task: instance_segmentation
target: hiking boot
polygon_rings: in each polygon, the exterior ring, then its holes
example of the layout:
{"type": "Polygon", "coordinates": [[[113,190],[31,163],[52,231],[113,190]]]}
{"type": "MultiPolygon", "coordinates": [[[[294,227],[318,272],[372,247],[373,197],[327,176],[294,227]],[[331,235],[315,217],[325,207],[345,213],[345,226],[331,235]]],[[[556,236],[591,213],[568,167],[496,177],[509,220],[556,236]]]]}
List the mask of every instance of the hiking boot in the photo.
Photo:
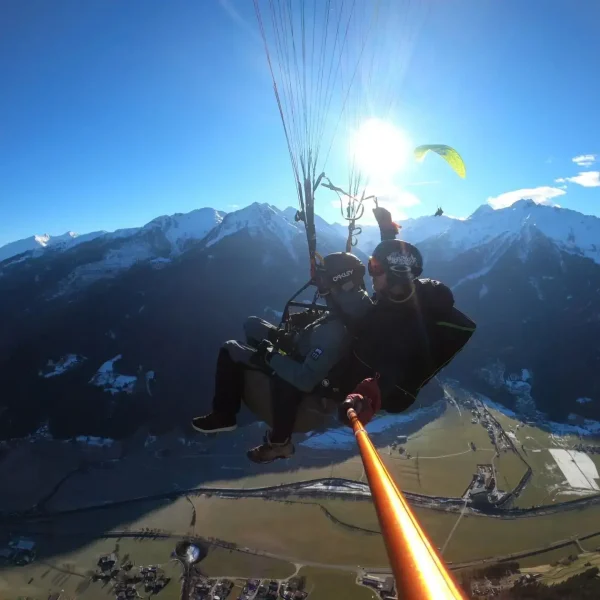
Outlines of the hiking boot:
{"type": "Polygon", "coordinates": [[[194,418],[192,421],[192,427],[197,431],[207,434],[234,431],[237,427],[236,416],[224,414],[223,413],[211,412],[210,414],[200,417],[194,418]]]}
{"type": "Polygon", "coordinates": [[[265,464],[270,463],[278,459],[286,459],[292,456],[295,452],[295,448],[291,441],[291,437],[284,442],[280,443],[271,442],[269,432],[264,437],[264,441],[262,445],[253,448],[247,452],[248,458],[253,462],[261,464],[265,464]]]}

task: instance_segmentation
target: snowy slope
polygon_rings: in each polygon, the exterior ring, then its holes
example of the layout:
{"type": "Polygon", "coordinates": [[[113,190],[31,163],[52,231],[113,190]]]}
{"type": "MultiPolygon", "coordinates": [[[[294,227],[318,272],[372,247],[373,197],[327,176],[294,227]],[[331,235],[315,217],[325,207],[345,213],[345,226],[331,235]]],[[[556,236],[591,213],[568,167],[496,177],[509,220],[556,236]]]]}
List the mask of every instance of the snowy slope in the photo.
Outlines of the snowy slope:
{"type": "Polygon", "coordinates": [[[226,213],[209,208],[201,208],[186,214],[179,213],[171,216],[161,216],[151,221],[142,228],[142,230],[160,230],[164,235],[171,245],[172,254],[180,254],[185,248],[187,243],[192,240],[199,241],[206,237],[208,233],[222,222],[226,213]]]}
{"type": "Polygon", "coordinates": [[[537,204],[530,200],[521,200],[506,208],[495,210],[485,204],[465,220],[452,220],[451,226],[440,235],[447,251],[447,259],[505,235],[521,235],[528,230],[539,232],[554,242],[558,248],[569,253],[587,257],[600,264],[600,219],[571,210],[537,204]]]}
{"type": "MultiPolygon", "coordinates": [[[[468,218],[463,220],[444,216],[439,217],[427,216],[401,221],[402,228],[398,237],[415,244],[423,243],[428,240],[436,239],[441,243],[439,247],[444,249],[445,258],[450,259],[466,251],[500,238],[510,236],[514,239],[537,232],[541,233],[555,243],[558,248],[569,253],[587,257],[600,264],[600,218],[567,209],[537,204],[530,200],[520,200],[509,207],[495,210],[490,205],[482,205],[468,218]]],[[[358,238],[358,248],[369,254],[380,240],[377,226],[362,226],[362,232],[358,238]]],[[[340,234],[346,235],[346,226],[337,224],[335,226],[340,234]]]]}
{"type": "MultiPolygon", "coordinates": [[[[427,216],[400,221],[401,229],[398,238],[402,239],[414,244],[418,244],[432,237],[438,236],[451,228],[455,222],[460,220],[445,216],[437,217],[427,216]]],[[[358,225],[361,227],[361,231],[357,238],[358,242],[357,247],[366,253],[371,254],[376,245],[380,242],[380,234],[378,226],[374,225],[361,225],[359,221],[358,225]]],[[[346,238],[348,233],[347,226],[337,223],[333,226],[339,234],[346,238]]]]}
{"type": "MultiPolygon", "coordinates": [[[[330,224],[321,217],[315,214],[315,228],[318,234],[330,236],[337,238],[341,235],[342,237],[345,236],[346,229],[342,230],[338,223],[330,224]]],[[[292,224],[300,227],[302,231],[305,225],[301,222],[295,222],[295,216],[298,209],[291,207],[287,207],[281,214],[292,224]]]]}
{"type": "Polygon", "coordinates": [[[113,232],[97,231],[81,235],[70,231],[58,236],[45,235],[37,235],[10,243],[0,248],[0,262],[17,255],[31,251],[42,251],[47,248],[66,250],[70,249],[82,243],[90,241],[102,236],[107,240],[115,240],[130,237],[149,231],[161,231],[170,245],[172,254],[176,255],[182,252],[190,240],[202,240],[216,226],[220,224],[226,213],[209,208],[201,208],[188,213],[157,217],[142,227],[120,229],[113,232]]]}
{"type": "Polygon", "coordinates": [[[57,248],[69,248],[104,234],[103,230],[86,234],[81,236],[73,232],[68,232],[59,236],[50,236],[49,234],[37,235],[10,243],[0,247],[0,262],[25,252],[41,250],[52,247],[57,248]]]}
{"type": "Polygon", "coordinates": [[[123,358],[120,354],[102,364],[98,370],[90,380],[89,383],[102,388],[113,395],[120,392],[123,392],[131,394],[137,381],[137,376],[119,374],[116,370],[114,364],[123,358]]]}
{"type": "Polygon", "coordinates": [[[289,221],[282,211],[268,204],[255,202],[250,206],[226,215],[218,226],[207,236],[206,247],[210,247],[227,237],[245,230],[251,237],[264,236],[280,242],[294,259],[299,259],[293,242],[300,236],[304,234],[304,227],[302,223],[298,224],[289,221]]]}
{"type": "Polygon", "coordinates": [[[0,262],[22,253],[46,247],[50,237],[47,234],[42,236],[34,236],[13,242],[0,247],[0,262]]]}

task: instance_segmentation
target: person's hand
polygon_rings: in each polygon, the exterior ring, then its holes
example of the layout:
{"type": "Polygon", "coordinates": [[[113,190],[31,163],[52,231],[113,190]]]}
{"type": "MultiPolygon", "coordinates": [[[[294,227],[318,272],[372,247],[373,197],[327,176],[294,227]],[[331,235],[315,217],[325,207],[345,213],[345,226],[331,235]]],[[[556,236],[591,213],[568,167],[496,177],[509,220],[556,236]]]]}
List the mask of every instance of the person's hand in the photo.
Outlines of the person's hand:
{"type": "Polygon", "coordinates": [[[290,314],[289,319],[293,329],[298,330],[303,329],[310,324],[319,317],[319,313],[315,313],[308,310],[303,310],[305,311],[290,314]]]}
{"type": "Polygon", "coordinates": [[[358,418],[362,425],[366,425],[381,408],[381,394],[376,380],[369,378],[358,384],[351,394],[349,394],[340,406],[340,420],[346,424],[351,425],[347,416],[348,409],[352,408],[356,413],[358,418]]]}
{"type": "Polygon", "coordinates": [[[392,224],[392,217],[390,212],[386,209],[382,207],[376,207],[372,210],[377,222],[380,226],[384,225],[388,225],[392,224]]]}
{"type": "Polygon", "coordinates": [[[273,371],[269,365],[270,360],[274,352],[274,348],[272,343],[268,340],[265,339],[260,342],[252,358],[251,363],[259,367],[264,370],[273,371]]]}
{"type": "Polygon", "coordinates": [[[377,207],[373,209],[373,213],[376,219],[383,237],[387,239],[393,239],[398,233],[401,227],[392,220],[391,213],[386,209],[382,207],[377,207]]]}

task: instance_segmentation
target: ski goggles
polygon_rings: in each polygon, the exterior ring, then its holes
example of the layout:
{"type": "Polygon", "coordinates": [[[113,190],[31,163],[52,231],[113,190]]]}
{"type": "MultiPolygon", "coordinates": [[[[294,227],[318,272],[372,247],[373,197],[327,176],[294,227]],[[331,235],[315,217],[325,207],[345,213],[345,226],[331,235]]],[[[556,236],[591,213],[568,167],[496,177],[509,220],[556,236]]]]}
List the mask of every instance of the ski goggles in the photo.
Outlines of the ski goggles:
{"type": "Polygon", "coordinates": [[[386,274],[386,271],[383,265],[375,258],[371,257],[368,263],[368,272],[371,277],[375,277],[380,276],[386,274]]]}

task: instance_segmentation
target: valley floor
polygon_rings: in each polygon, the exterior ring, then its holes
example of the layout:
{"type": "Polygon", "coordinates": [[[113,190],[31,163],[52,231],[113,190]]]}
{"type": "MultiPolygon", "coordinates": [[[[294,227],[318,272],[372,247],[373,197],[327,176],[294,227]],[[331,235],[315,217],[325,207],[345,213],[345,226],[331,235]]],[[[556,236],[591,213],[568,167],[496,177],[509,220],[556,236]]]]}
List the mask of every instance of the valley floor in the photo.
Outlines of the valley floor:
{"type": "MultiPolygon", "coordinates": [[[[354,583],[361,568],[388,568],[385,549],[359,457],[345,442],[345,431],[321,434],[334,436],[333,444],[298,444],[296,456],[285,465],[276,464],[260,467],[248,463],[243,452],[260,438],[263,426],[254,424],[227,439],[141,438],[124,446],[117,443],[105,448],[46,441],[18,444],[0,464],[1,481],[10,483],[0,501],[4,516],[0,522],[0,536],[22,534],[37,540],[37,562],[27,567],[0,567],[0,595],[7,600],[21,596],[40,598],[49,590],[62,586],[76,598],[109,598],[100,585],[87,580],[99,557],[117,544],[139,564],[148,562],[168,564],[177,539],[194,538],[208,550],[200,566],[210,576],[287,578],[302,568],[315,577],[314,598],[325,597],[329,585],[349,586],[344,598],[368,598],[372,592],[354,583]],[[257,497],[256,488],[269,488],[257,497]],[[296,484],[322,480],[305,487],[296,484]]],[[[425,422],[405,422],[373,432],[373,436],[391,473],[413,503],[426,531],[453,568],[513,559],[528,567],[595,550],[600,546],[600,497],[591,489],[573,489],[550,450],[569,450],[582,443],[577,437],[557,435],[523,423],[493,408],[477,409],[458,394],[425,422]],[[479,465],[489,465],[503,493],[516,492],[505,507],[488,513],[467,505],[465,493],[479,465]]],[[[161,593],[167,599],[180,593],[178,583],[161,593]]],[[[589,462],[600,467],[599,454],[589,453],[589,462]]],[[[600,446],[598,440],[585,440],[586,444],[600,446]]]]}

